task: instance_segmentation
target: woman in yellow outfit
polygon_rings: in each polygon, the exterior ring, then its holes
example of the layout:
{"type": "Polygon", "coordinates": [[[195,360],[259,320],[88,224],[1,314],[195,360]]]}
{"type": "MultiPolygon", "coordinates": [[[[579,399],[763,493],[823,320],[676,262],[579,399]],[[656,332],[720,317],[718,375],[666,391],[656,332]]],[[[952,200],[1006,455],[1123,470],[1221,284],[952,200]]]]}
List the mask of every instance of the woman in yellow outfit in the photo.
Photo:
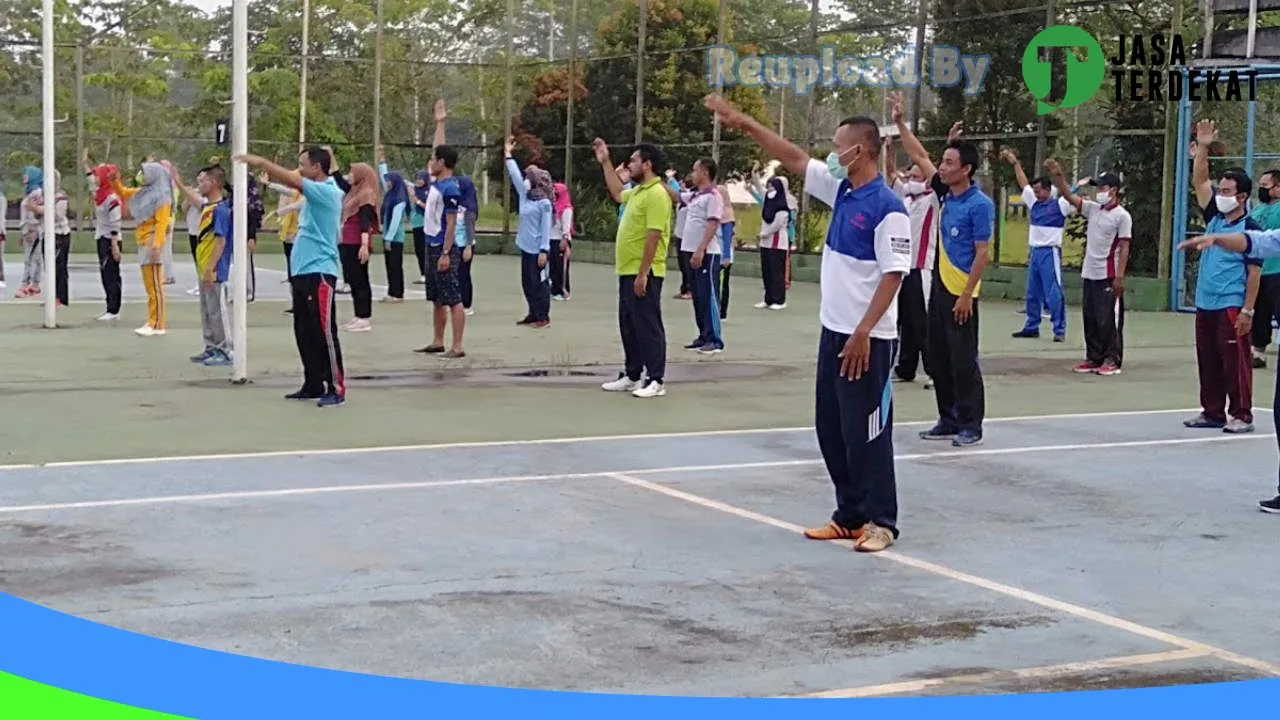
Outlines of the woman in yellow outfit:
{"type": "Polygon", "coordinates": [[[164,248],[172,218],[172,206],[171,173],[161,163],[148,162],[143,164],[138,177],[139,187],[127,188],[116,178],[114,188],[129,215],[138,223],[135,230],[139,264],[148,299],[148,323],[134,331],[141,336],[157,336],[166,334],[166,307],[164,295],[164,248]]]}

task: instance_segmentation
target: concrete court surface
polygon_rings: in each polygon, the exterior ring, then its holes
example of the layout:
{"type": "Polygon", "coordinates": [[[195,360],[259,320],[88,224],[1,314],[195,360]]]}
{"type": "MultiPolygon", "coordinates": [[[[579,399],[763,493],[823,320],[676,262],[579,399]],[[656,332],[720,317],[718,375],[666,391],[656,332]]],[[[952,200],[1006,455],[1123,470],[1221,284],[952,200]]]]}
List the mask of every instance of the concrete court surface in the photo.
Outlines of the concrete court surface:
{"type": "Polygon", "coordinates": [[[218,650],[339,669],[475,684],[650,694],[855,696],[1027,692],[1212,682],[1280,676],[1280,648],[1268,631],[1280,580],[1264,570],[1274,553],[1277,522],[1250,505],[1274,486],[1276,456],[1269,412],[1251,437],[1184,430],[1177,412],[1131,412],[992,420],[985,447],[959,451],[914,439],[918,424],[896,430],[903,537],[893,551],[872,557],[798,537],[799,528],[826,520],[833,495],[809,430],[628,436],[559,442],[494,443],[311,454],[249,454],[219,458],[58,464],[0,471],[0,590],[112,626],[218,650]]]}

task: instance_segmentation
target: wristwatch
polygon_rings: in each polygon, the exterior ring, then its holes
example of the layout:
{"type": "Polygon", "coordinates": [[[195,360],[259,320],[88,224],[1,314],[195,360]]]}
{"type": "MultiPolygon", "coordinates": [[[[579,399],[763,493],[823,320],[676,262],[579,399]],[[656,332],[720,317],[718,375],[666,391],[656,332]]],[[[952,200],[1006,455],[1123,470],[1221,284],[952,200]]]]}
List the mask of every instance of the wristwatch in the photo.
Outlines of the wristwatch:
{"type": "Polygon", "coordinates": [[[1255,311],[1252,309],[1245,308],[1241,310],[1241,314],[1247,316],[1251,317],[1255,315],[1255,311]]]}

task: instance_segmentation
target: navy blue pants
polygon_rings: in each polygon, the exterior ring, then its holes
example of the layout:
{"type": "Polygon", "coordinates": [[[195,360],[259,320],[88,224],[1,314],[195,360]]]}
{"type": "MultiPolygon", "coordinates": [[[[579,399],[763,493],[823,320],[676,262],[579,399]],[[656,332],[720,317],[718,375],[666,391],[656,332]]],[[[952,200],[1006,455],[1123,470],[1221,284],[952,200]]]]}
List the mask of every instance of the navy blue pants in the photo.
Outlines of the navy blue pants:
{"type": "Polygon", "coordinates": [[[895,361],[897,340],[871,339],[870,369],[859,380],[850,380],[840,375],[842,360],[839,356],[849,336],[822,328],[817,367],[815,424],[820,450],[835,489],[836,508],[831,521],[853,531],[870,521],[897,534],[897,503],[893,437],[891,372],[895,361]]]}
{"type": "Polygon", "coordinates": [[[692,277],[691,288],[695,321],[699,332],[698,343],[702,346],[710,345],[723,349],[724,345],[721,332],[719,296],[720,254],[705,254],[700,268],[689,267],[692,277]]]}
{"type": "Polygon", "coordinates": [[[549,268],[538,266],[540,255],[521,251],[521,269],[522,286],[528,309],[526,319],[534,322],[549,321],[550,302],[549,268]]]}
{"type": "Polygon", "coordinates": [[[1041,308],[1048,308],[1051,316],[1054,336],[1064,336],[1066,332],[1066,307],[1061,277],[1061,247],[1035,247],[1030,250],[1026,298],[1026,322],[1024,330],[1038,333],[1041,323],[1041,308]]]}

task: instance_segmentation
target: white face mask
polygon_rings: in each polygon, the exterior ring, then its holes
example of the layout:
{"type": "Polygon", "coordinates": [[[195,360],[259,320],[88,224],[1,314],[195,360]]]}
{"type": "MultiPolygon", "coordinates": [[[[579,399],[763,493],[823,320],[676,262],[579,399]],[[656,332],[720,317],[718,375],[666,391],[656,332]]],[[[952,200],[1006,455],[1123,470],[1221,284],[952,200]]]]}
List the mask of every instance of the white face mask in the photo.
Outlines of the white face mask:
{"type": "Polygon", "coordinates": [[[1107,205],[1111,200],[1111,192],[1099,192],[1096,196],[1096,202],[1102,205],[1107,205]]]}
{"type": "Polygon", "coordinates": [[[924,193],[926,189],[925,184],[921,181],[908,180],[905,184],[905,189],[908,195],[920,195],[924,193]]]}
{"type": "Polygon", "coordinates": [[[1215,198],[1217,209],[1224,214],[1228,214],[1239,208],[1239,203],[1235,196],[1217,195],[1215,198]]]}

